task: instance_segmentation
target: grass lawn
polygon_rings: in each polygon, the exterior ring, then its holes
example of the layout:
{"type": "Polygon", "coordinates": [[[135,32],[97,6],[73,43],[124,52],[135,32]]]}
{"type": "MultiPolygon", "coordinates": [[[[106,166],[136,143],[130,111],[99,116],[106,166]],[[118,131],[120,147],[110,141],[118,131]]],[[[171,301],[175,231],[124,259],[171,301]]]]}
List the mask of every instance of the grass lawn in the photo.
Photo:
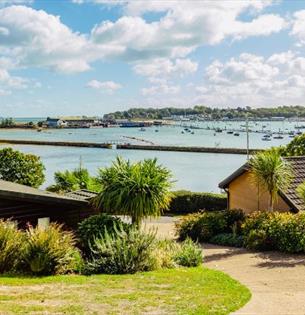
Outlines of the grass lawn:
{"type": "Polygon", "coordinates": [[[78,276],[74,275],[34,278],[10,277],[0,277],[0,314],[109,314],[220,314],[228,314],[244,305],[250,298],[251,294],[247,288],[223,273],[199,267],[198,268],[176,269],[156,271],[131,275],[112,275],[78,276]]]}

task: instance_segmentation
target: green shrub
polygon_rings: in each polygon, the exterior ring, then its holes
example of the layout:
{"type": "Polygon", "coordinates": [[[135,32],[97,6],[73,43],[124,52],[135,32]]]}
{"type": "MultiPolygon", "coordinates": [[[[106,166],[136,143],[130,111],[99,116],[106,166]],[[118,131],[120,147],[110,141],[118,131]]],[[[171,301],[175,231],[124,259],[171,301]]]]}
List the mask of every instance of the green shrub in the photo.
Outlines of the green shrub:
{"type": "Polygon", "coordinates": [[[176,223],[176,230],[180,240],[183,240],[189,237],[193,240],[207,242],[214,236],[221,233],[233,233],[231,232],[237,233],[241,224],[245,217],[241,210],[227,210],[223,211],[205,212],[187,215],[176,223]]]}
{"type": "Polygon", "coordinates": [[[218,234],[212,237],[209,241],[210,243],[219,245],[237,247],[243,247],[244,239],[243,241],[243,236],[234,234],[232,233],[221,233],[223,234],[218,234]]]}
{"type": "Polygon", "coordinates": [[[173,197],[169,209],[169,213],[180,214],[185,214],[197,212],[201,210],[212,211],[217,211],[226,209],[227,205],[227,198],[225,194],[202,193],[198,193],[187,191],[177,191],[173,193],[173,197]]]}
{"type": "Polygon", "coordinates": [[[174,260],[178,265],[186,267],[194,267],[199,266],[202,262],[202,250],[200,246],[192,241],[190,238],[187,238],[180,246],[174,256],[174,260]]]}
{"type": "Polygon", "coordinates": [[[12,222],[8,221],[0,220],[0,273],[9,272],[13,271],[20,261],[21,254],[23,250],[24,244],[24,236],[22,232],[18,230],[16,226],[12,222]]]}
{"type": "Polygon", "coordinates": [[[276,243],[274,239],[274,233],[270,233],[274,230],[275,233],[278,233],[277,229],[279,224],[276,224],[278,216],[276,212],[267,212],[263,211],[261,212],[255,212],[249,215],[245,221],[242,228],[244,237],[245,245],[248,249],[265,250],[276,249],[276,243]]]}
{"type": "Polygon", "coordinates": [[[123,223],[121,219],[104,213],[99,214],[91,216],[79,223],[77,234],[79,241],[81,247],[85,255],[90,254],[90,244],[93,244],[95,238],[102,238],[105,234],[105,230],[110,234],[115,233],[115,227],[122,226],[124,230],[129,229],[130,225],[126,223],[123,223]]]}
{"type": "Polygon", "coordinates": [[[135,228],[124,230],[123,226],[119,225],[118,227],[115,227],[116,232],[112,234],[105,231],[103,238],[95,238],[92,248],[92,259],[86,262],[85,272],[89,274],[93,273],[120,274],[134,273],[140,271],[152,270],[155,265],[155,259],[153,256],[153,251],[155,244],[155,233],[151,232],[147,233],[135,228]]]}
{"type": "Polygon", "coordinates": [[[240,209],[229,209],[231,210],[226,210],[224,213],[225,218],[227,227],[226,230],[227,233],[229,233],[233,232],[233,234],[240,234],[241,232],[241,226],[244,221],[245,221],[246,217],[245,213],[240,209]]]}
{"type": "Polygon", "coordinates": [[[75,241],[72,233],[65,231],[63,231],[61,225],[52,224],[44,230],[38,227],[34,228],[30,227],[26,232],[25,248],[22,257],[23,261],[22,270],[30,273],[34,275],[49,275],[70,273],[80,268],[81,259],[78,250],[74,247],[75,241]]]}
{"type": "Polygon", "coordinates": [[[243,231],[246,247],[251,249],[268,250],[278,250],[293,253],[305,252],[305,214],[303,213],[294,214],[290,213],[268,212],[258,212],[250,215],[245,222],[243,226],[243,231]]]}
{"type": "Polygon", "coordinates": [[[291,141],[288,145],[280,147],[280,152],[282,156],[301,156],[305,155],[305,135],[303,132],[303,134],[296,137],[291,141]]]}
{"type": "Polygon", "coordinates": [[[181,245],[173,240],[166,239],[164,240],[156,240],[155,245],[153,252],[153,256],[155,260],[155,264],[153,269],[172,268],[173,268],[177,267],[177,263],[175,262],[174,257],[181,245]]]}

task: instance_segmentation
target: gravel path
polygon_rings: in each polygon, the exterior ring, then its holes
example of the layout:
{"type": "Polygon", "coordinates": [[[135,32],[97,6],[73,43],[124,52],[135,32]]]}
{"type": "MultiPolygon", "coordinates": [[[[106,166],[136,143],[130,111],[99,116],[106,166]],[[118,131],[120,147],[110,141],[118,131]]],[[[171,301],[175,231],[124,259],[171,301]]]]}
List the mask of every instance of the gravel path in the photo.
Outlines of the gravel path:
{"type": "Polygon", "coordinates": [[[252,298],[245,306],[233,314],[244,315],[305,315],[305,255],[291,255],[274,252],[268,252],[262,253],[250,252],[244,249],[240,249],[204,244],[204,265],[209,268],[216,269],[223,271],[247,286],[252,291],[252,298]]]}

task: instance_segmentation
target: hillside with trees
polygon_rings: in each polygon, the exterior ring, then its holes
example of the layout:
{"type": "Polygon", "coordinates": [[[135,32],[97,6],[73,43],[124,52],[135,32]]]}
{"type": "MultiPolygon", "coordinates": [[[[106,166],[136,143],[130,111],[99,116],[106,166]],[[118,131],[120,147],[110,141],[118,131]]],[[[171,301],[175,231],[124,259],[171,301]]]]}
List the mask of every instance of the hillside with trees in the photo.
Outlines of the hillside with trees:
{"type": "Polygon", "coordinates": [[[206,117],[213,119],[221,119],[225,118],[230,119],[241,119],[247,116],[250,118],[260,118],[283,117],[287,118],[298,117],[305,118],[305,106],[282,106],[270,108],[253,108],[249,107],[225,108],[213,108],[211,107],[198,105],[193,107],[183,108],[168,107],[162,108],[132,108],[128,110],[115,112],[104,115],[104,119],[163,119],[174,115],[177,116],[185,116],[196,115],[206,117]]]}

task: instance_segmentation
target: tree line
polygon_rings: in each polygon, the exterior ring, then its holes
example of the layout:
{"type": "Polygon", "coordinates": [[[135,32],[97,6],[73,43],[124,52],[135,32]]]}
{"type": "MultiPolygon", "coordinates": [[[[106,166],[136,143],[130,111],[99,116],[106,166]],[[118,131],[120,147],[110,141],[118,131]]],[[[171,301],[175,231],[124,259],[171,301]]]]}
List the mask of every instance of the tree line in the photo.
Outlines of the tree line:
{"type": "Polygon", "coordinates": [[[285,106],[271,107],[252,108],[248,106],[247,107],[227,108],[213,108],[208,106],[198,105],[193,107],[183,108],[168,107],[162,108],[133,108],[123,111],[118,111],[110,113],[104,115],[104,119],[163,119],[172,115],[181,116],[200,115],[208,117],[212,119],[221,119],[225,118],[230,119],[240,119],[248,117],[251,118],[260,118],[283,117],[287,118],[296,117],[305,117],[305,106],[285,106]]]}

